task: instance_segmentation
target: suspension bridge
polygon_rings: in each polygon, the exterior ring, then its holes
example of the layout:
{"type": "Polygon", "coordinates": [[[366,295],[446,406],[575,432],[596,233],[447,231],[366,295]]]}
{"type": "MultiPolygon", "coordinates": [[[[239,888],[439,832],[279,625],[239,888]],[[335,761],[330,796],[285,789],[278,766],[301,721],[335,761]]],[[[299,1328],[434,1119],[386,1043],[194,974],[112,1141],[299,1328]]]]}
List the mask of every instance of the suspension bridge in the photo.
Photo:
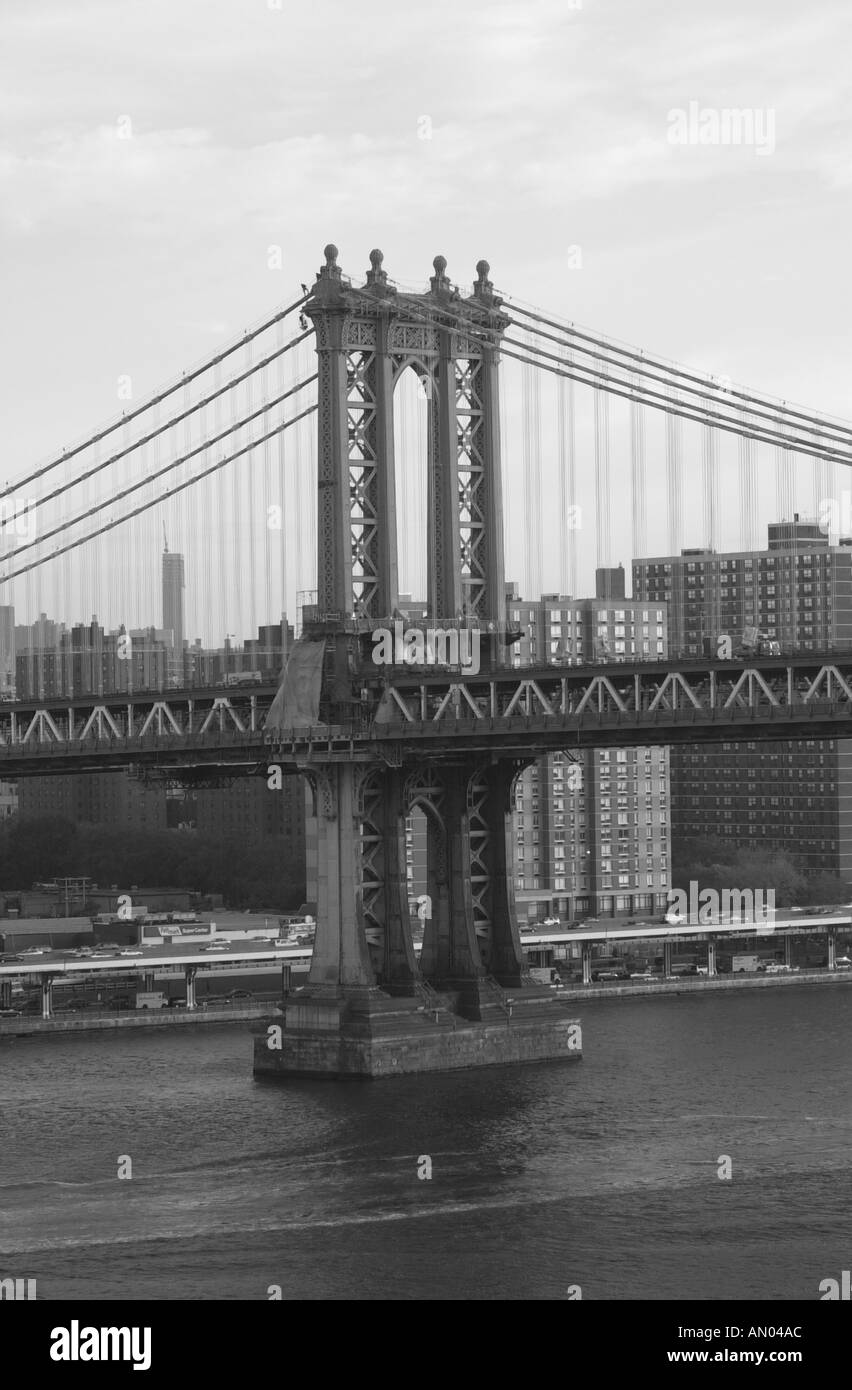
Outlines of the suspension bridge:
{"type": "MultiPolygon", "coordinates": [[[[394,283],[374,250],[362,284],[346,277],[330,244],[313,287],[222,350],[5,488],[6,542],[0,570],[6,603],[34,615],[60,603],[81,613],[106,602],[116,627],[116,651],[87,690],[64,688],[0,706],[0,763],[6,776],[125,767],[188,781],[218,773],[266,775],[271,763],[310,782],[318,820],[319,921],[308,983],[255,1044],[257,1075],[389,1073],[580,1053],[579,1027],[524,965],[514,907],[508,832],[514,780],[535,759],[556,749],[716,741],[748,730],[748,738],[794,738],[804,726],[845,732],[852,707],[852,643],[733,661],[680,652],[660,660],[518,666],[512,655],[520,633],[508,618],[505,557],[508,544],[531,593],[541,592],[544,564],[557,568],[561,592],[575,594],[590,560],[610,566],[616,544],[646,556],[650,529],[675,553],[688,535],[712,550],[730,519],[719,499],[736,497],[741,544],[754,546],[758,517],[771,505],[781,517],[841,496],[842,471],[852,460],[852,426],[614,342],[495,292],[487,262],[479,261],[471,291],[454,285],[440,256],[425,288],[394,283]],[[198,622],[246,628],[300,595],[298,634],[281,677],[242,691],[182,682],[149,688],[131,663],[118,677],[121,639],[155,607],[154,537],[163,521],[182,544],[198,622]],[[484,657],[475,672],[449,662],[375,662],[375,634],[401,620],[412,592],[423,595],[431,629],[474,634],[484,657]],[[430,917],[419,960],[413,951],[404,862],[404,820],[415,806],[427,815],[430,917]],[[611,456],[630,461],[628,487],[613,491],[611,456]],[[508,411],[500,374],[514,369],[516,419],[508,411]],[[684,514],[693,468],[700,505],[684,514]],[[501,444],[521,434],[504,472],[501,444]]],[[[49,654],[33,650],[32,690],[49,654]]]]}

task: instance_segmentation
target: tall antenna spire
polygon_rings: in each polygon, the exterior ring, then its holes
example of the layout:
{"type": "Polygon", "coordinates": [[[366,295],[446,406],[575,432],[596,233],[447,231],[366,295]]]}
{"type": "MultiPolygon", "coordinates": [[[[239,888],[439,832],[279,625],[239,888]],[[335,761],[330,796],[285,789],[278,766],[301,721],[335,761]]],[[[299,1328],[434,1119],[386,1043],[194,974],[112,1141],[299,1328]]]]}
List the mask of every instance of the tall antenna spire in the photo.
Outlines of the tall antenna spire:
{"type": "Polygon", "coordinates": [[[165,524],[163,520],[164,546],[164,553],[168,554],[168,547],[166,531],[165,524]]]}

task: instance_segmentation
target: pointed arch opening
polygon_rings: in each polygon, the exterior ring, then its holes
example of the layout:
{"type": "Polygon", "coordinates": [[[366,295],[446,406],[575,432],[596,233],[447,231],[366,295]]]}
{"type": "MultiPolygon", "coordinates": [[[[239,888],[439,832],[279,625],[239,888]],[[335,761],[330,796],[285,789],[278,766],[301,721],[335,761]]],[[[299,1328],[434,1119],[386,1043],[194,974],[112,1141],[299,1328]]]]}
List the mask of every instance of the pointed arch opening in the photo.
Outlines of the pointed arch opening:
{"type": "Polygon", "coordinates": [[[425,605],[428,600],[429,509],[428,446],[432,392],[432,375],[419,362],[411,361],[398,372],[394,385],[393,408],[396,514],[396,532],[400,597],[407,596],[415,603],[425,605]]]}

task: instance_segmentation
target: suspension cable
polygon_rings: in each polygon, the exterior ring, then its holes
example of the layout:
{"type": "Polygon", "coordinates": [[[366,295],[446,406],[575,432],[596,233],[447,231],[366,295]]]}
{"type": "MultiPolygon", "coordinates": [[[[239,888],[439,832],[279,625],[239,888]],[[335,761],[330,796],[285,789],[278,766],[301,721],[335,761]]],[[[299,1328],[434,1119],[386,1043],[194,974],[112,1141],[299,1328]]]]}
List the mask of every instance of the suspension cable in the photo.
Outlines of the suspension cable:
{"type": "MultiPolygon", "coordinates": [[[[81,484],[116,462],[158,438],[162,434],[213,402],[227,391],[238,386],[253,374],[296,346],[311,334],[309,329],[248,370],[220,385],[210,394],[168,420],[137,440],[37,500],[41,506],[81,484]]],[[[48,468],[21,481],[12,488],[0,493],[0,500],[50,469],[48,468]]]]}
{"type": "MultiPolygon", "coordinates": [[[[542,360],[534,364],[558,376],[567,376],[584,385],[594,387],[605,381],[607,393],[622,396],[703,424],[710,423],[715,427],[769,444],[782,443],[791,448],[819,459],[832,458],[843,464],[852,464],[852,454],[845,454],[833,449],[809,448],[795,436],[786,434],[779,435],[760,426],[746,431],[736,417],[705,409],[691,402],[680,402],[680,408],[673,406],[667,394],[640,387],[638,394],[632,382],[613,377],[592,367],[574,363],[571,370],[565,369],[565,359],[536,346],[501,337],[498,332],[484,324],[472,325],[463,319],[459,310],[449,305],[441,305],[418,312],[417,307],[406,303],[406,314],[422,323],[440,328],[452,335],[469,339],[473,336],[497,352],[531,366],[529,358],[512,351],[513,347],[532,353],[542,360]],[[549,362],[562,363],[562,367],[550,366],[549,362]],[[436,318],[445,320],[436,324],[436,318]]],[[[384,303],[354,288],[353,293],[364,299],[374,311],[384,303]]],[[[715,398],[708,392],[690,392],[711,401],[715,398]]],[[[814,431],[807,430],[812,445],[814,431]]]]}
{"type": "Polygon", "coordinates": [[[162,503],[164,499],[174,496],[216,472],[298,422],[318,409],[317,404],[312,404],[291,419],[280,423],[248,444],[221,459],[206,469],[120,517],[111,520],[90,533],[54,550],[53,554],[31,561],[28,565],[20,567],[0,578],[0,583],[5,583],[91,541],[131,519],[162,503]]]}
{"type": "Polygon", "coordinates": [[[138,480],[119,492],[111,494],[71,519],[64,519],[61,523],[24,545],[16,547],[16,555],[40,545],[59,533],[69,529],[134,492],[174,470],[264,414],[317,379],[317,373],[269,401],[235,423],[230,423],[228,427],[162,467],[138,480]]]}
{"type": "MultiPolygon", "coordinates": [[[[507,305],[512,311],[536,322],[545,324],[572,338],[587,342],[642,365],[644,375],[649,367],[660,370],[669,377],[675,376],[702,386],[707,386],[706,377],[702,377],[679,366],[651,356],[638,349],[623,347],[612,341],[594,335],[535,313],[508,299],[507,305]]],[[[820,430],[826,427],[845,439],[852,440],[852,426],[834,417],[816,415],[812,412],[796,410],[785,402],[776,400],[770,397],[732,389],[725,392],[745,402],[753,402],[769,411],[770,415],[777,418],[780,406],[783,414],[788,417],[800,419],[820,430]]],[[[578,352],[586,350],[577,346],[578,352]]]]}
{"type": "MultiPolygon", "coordinates": [[[[536,364],[542,369],[558,376],[566,376],[589,387],[597,387],[602,380],[607,380],[607,392],[632,401],[639,399],[642,403],[702,424],[708,424],[726,432],[745,436],[767,444],[781,443],[799,453],[822,459],[826,458],[826,450],[807,447],[802,443],[786,435],[780,438],[761,430],[746,430],[729,417],[706,411],[696,413],[701,407],[686,410],[684,402],[679,408],[672,405],[661,404],[657,393],[653,393],[654,399],[648,398],[648,393],[643,393],[638,396],[630,383],[620,382],[625,389],[621,390],[612,384],[613,379],[591,368],[560,368],[545,361],[540,361],[536,364]]],[[[502,346],[501,354],[529,365],[529,359],[502,346]]],[[[836,462],[847,465],[852,464],[852,454],[836,456],[836,462]]]]}
{"type": "MultiPolygon", "coordinates": [[[[309,296],[304,295],[216,355],[208,359],[200,366],[184,374],[176,381],[153,396],[134,410],[126,413],[83,442],[63,452],[60,456],[19,480],[13,486],[0,494],[0,498],[7,496],[43,476],[127,424],[181,389],[227,358],[300,307],[309,296]]],[[[310,328],[301,338],[293,341],[300,341],[311,332],[310,328]]]]}
{"type": "MultiPolygon", "coordinates": [[[[735,417],[708,410],[692,402],[677,399],[679,408],[673,404],[671,394],[652,391],[645,387],[640,387],[640,397],[644,403],[672,414],[703,422],[708,419],[719,428],[731,427],[732,432],[770,444],[785,442],[792,447],[821,459],[830,458],[842,463],[852,463],[852,453],[844,454],[833,448],[804,448],[794,436],[787,435],[779,436],[759,424],[748,430],[735,417]]],[[[636,399],[636,391],[631,381],[612,377],[606,372],[575,363],[574,370],[584,372],[586,377],[574,377],[588,385],[598,385],[602,382],[615,382],[626,390],[619,391],[608,384],[606,388],[611,394],[620,394],[629,399],[636,399]]],[[[510,351],[512,347],[535,353],[541,360],[542,369],[559,372],[557,368],[547,366],[548,362],[562,363],[564,368],[564,360],[545,350],[507,338],[499,348],[500,352],[521,361],[529,361],[510,351]]],[[[812,431],[807,432],[815,446],[812,431]]]]}

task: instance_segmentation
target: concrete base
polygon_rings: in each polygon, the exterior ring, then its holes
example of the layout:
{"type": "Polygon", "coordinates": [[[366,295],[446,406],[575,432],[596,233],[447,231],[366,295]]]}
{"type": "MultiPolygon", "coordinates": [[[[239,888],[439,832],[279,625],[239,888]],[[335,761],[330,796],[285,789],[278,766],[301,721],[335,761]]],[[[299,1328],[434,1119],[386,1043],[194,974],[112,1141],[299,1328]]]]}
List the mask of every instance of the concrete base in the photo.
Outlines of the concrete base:
{"type": "Polygon", "coordinates": [[[376,990],[355,998],[338,992],[335,997],[297,994],[287,1001],[283,1018],[269,1019],[254,1028],[254,1074],[257,1079],[285,1080],[291,1078],[364,1079],[552,1059],[579,1060],[582,1055],[580,1022],[570,1016],[553,991],[532,989],[499,1000],[499,995],[481,1010],[483,1017],[474,1020],[458,1011],[459,1004],[470,1006],[470,998],[428,990],[419,997],[396,998],[376,990]]]}

